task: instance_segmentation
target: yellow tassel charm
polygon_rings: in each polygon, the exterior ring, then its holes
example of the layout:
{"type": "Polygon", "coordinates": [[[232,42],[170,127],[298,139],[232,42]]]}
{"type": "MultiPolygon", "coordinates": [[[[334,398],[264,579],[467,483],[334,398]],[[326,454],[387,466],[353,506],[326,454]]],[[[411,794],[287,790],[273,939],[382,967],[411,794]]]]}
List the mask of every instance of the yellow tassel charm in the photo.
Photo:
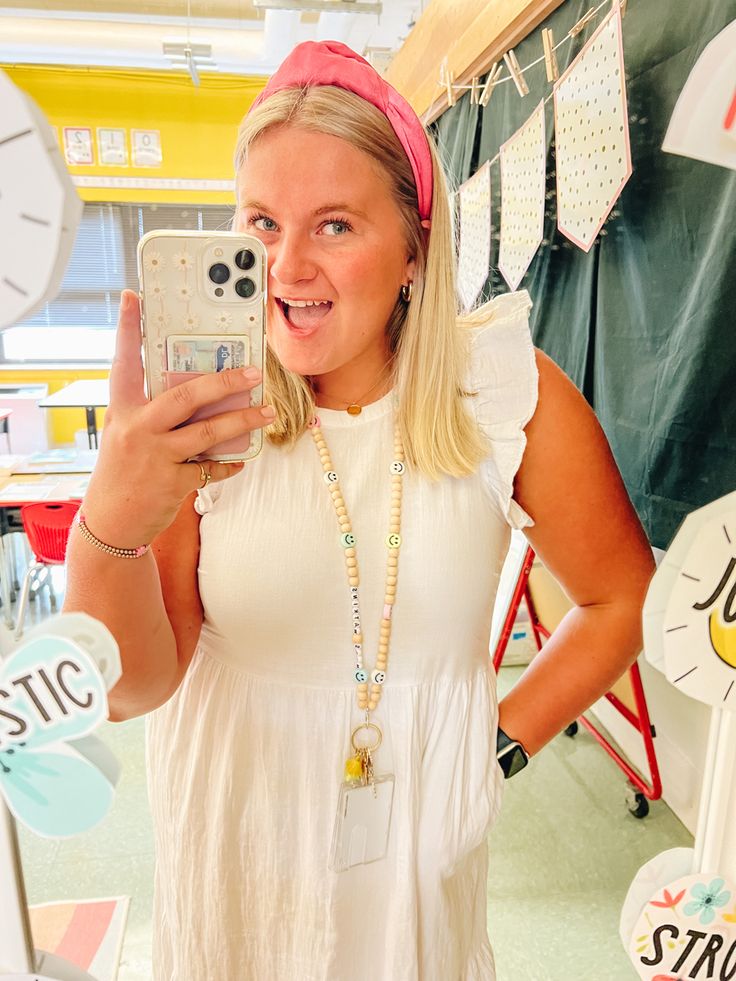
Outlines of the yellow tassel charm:
{"type": "Polygon", "coordinates": [[[359,782],[363,780],[363,762],[360,755],[357,755],[348,759],[345,764],[345,779],[349,782],[359,782]]]}

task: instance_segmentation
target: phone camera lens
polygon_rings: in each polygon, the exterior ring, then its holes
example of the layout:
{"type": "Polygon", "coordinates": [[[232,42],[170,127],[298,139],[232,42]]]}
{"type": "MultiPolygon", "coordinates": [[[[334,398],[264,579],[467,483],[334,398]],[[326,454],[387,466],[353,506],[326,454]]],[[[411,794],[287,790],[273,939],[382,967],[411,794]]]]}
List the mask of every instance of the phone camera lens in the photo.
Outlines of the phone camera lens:
{"type": "Polygon", "coordinates": [[[211,281],[217,284],[223,284],[227,282],[230,277],[230,271],[227,265],[223,263],[214,263],[209,270],[209,277],[211,281]]]}
{"type": "Polygon", "coordinates": [[[255,255],[250,249],[242,249],[235,256],[235,263],[240,270],[249,270],[255,265],[255,255]]]}
{"type": "Polygon", "coordinates": [[[236,294],[242,298],[249,298],[253,296],[256,290],[256,286],[252,279],[246,278],[242,278],[236,282],[234,287],[236,294]]]}

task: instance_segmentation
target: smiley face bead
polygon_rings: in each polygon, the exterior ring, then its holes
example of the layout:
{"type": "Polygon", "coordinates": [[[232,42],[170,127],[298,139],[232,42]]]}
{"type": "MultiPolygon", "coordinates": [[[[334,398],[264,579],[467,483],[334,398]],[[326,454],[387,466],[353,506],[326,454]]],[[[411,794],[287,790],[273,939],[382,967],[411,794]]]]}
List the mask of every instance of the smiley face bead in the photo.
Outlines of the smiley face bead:
{"type": "Polygon", "coordinates": [[[338,480],[338,474],[331,470],[324,473],[324,479],[327,484],[335,484],[338,480]]]}
{"type": "Polygon", "coordinates": [[[354,534],[350,532],[342,534],[340,538],[341,545],[345,548],[350,548],[354,547],[356,543],[356,539],[354,534]]]}
{"type": "Polygon", "coordinates": [[[377,669],[374,669],[371,674],[371,679],[374,684],[382,685],[384,682],[386,677],[385,672],[377,669]]]}
{"type": "Polygon", "coordinates": [[[403,475],[405,471],[405,465],[402,461],[396,460],[391,463],[390,468],[390,473],[393,475],[403,475]]]}
{"type": "Polygon", "coordinates": [[[401,535],[394,533],[387,536],[386,541],[387,546],[392,549],[400,547],[401,543],[401,535]]]}
{"type": "Polygon", "coordinates": [[[355,673],[355,680],[359,683],[363,683],[367,682],[367,671],[363,669],[358,669],[355,673]]]}

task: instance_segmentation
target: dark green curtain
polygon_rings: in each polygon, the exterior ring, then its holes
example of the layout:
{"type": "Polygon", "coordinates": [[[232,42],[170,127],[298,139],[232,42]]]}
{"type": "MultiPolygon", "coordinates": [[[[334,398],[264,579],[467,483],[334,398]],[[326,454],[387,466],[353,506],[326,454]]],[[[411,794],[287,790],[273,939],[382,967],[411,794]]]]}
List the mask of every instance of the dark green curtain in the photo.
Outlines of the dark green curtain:
{"type": "MultiPolygon", "coordinates": [[[[662,152],[661,144],[677,98],[705,45],[736,16],[736,1],[630,0],[623,24],[629,121],[634,172],[588,255],[556,232],[554,126],[551,100],[547,105],[548,177],[544,241],[520,287],[528,289],[533,300],[532,329],[535,344],[552,357],[581,389],[603,426],[633,501],[653,545],[666,549],[685,514],[736,488],[736,173],[728,169],[662,152]]],[[[486,109],[470,105],[469,95],[443,114],[434,127],[454,181],[462,182],[493,156],[550,91],[543,62],[526,73],[531,93],[522,100],[511,82],[497,87],[486,109]]],[[[542,55],[541,27],[551,27],[558,42],[589,8],[588,0],[569,0],[515,49],[522,67],[542,55]]],[[[497,269],[500,216],[500,171],[497,163],[492,166],[493,237],[491,265],[483,298],[509,290],[497,269]]],[[[560,72],[565,71],[598,21],[557,50],[560,72]]]]}

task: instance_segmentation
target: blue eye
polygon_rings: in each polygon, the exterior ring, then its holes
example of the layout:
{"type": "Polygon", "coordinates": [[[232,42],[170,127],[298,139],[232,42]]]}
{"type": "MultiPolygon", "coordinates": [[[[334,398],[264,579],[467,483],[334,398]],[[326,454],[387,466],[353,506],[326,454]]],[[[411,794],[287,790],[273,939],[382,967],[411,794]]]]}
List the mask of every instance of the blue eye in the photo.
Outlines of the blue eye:
{"type": "Polygon", "coordinates": [[[277,228],[275,221],[267,216],[259,215],[260,216],[255,216],[249,220],[249,223],[261,231],[270,232],[275,231],[277,228]]]}
{"type": "Polygon", "coordinates": [[[335,230],[327,233],[336,236],[342,236],[352,229],[348,222],[341,220],[334,220],[325,223],[323,227],[326,230],[331,228],[335,230]]]}

